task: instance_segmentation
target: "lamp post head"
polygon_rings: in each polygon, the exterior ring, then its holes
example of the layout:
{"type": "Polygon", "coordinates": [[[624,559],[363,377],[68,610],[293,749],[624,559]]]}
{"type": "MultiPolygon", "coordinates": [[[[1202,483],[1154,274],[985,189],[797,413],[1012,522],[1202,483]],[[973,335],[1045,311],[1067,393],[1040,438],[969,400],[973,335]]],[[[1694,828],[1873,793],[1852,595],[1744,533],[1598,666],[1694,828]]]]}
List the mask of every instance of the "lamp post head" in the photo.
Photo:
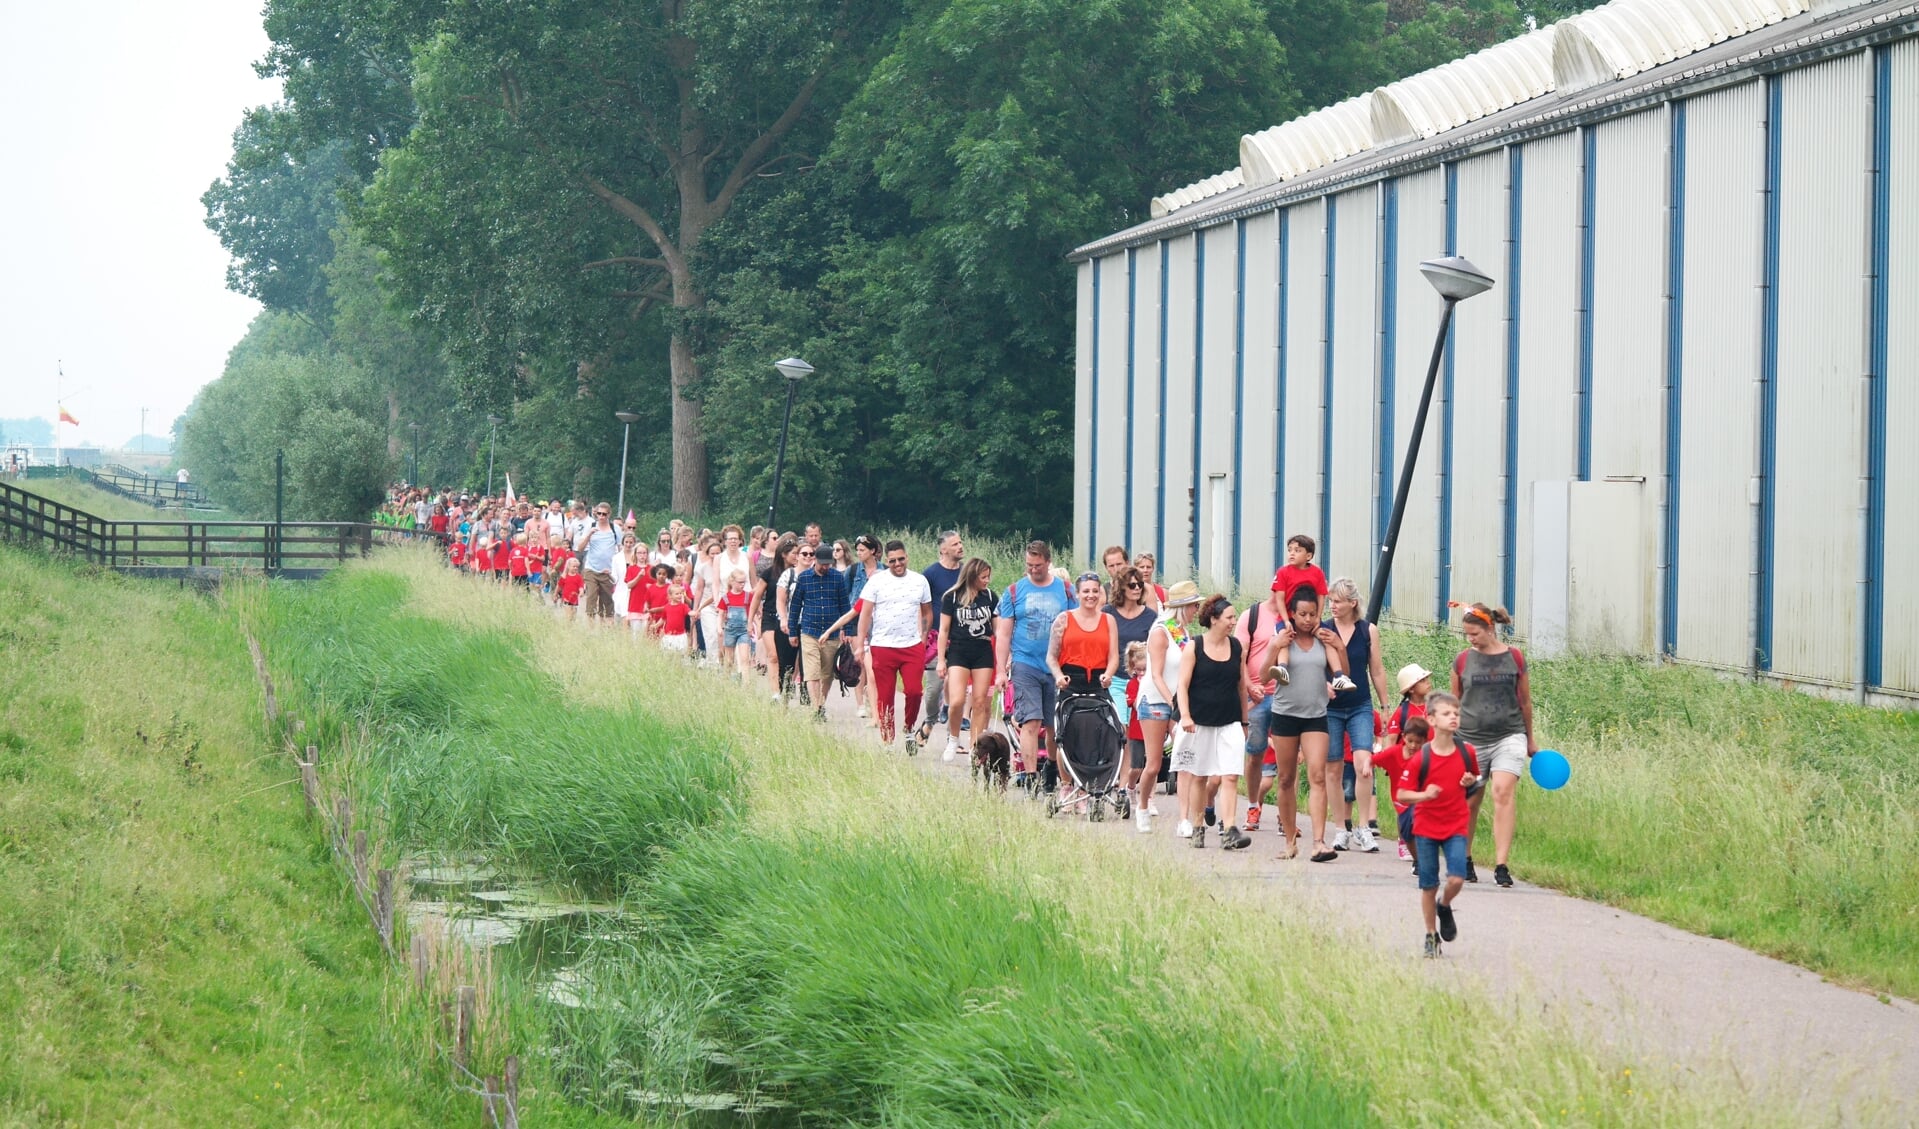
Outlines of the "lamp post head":
{"type": "Polygon", "coordinates": [[[421,425],[416,422],[411,422],[407,425],[410,431],[411,430],[416,432],[420,430],[421,425]]]}
{"type": "Polygon", "coordinates": [[[1446,301],[1455,302],[1483,293],[1494,285],[1494,279],[1462,257],[1453,256],[1422,261],[1419,265],[1420,271],[1446,301]]]}
{"type": "Polygon", "coordinates": [[[489,413],[486,417],[489,424],[496,426],[505,421],[503,418],[489,413]]]}
{"type": "Polygon", "coordinates": [[[637,413],[626,411],[616,411],[614,414],[617,420],[625,425],[630,425],[639,421],[641,417],[637,413]]]}
{"type": "Polygon", "coordinates": [[[796,357],[790,357],[776,362],[775,366],[784,378],[790,381],[797,381],[811,374],[816,370],[803,360],[796,357]]]}

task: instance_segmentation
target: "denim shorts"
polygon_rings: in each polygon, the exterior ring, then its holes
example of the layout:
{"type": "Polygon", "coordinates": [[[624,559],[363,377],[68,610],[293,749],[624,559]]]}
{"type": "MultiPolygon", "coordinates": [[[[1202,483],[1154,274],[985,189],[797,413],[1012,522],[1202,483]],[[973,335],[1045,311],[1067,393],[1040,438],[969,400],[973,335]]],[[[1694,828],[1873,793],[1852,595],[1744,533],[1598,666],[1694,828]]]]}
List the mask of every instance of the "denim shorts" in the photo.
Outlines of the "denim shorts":
{"type": "Polygon", "coordinates": [[[1345,741],[1349,736],[1354,750],[1371,751],[1374,741],[1374,717],[1372,707],[1368,704],[1341,710],[1329,707],[1326,717],[1329,744],[1327,758],[1329,762],[1346,759],[1345,741]]]}
{"type": "Polygon", "coordinates": [[[1259,755],[1269,747],[1269,737],[1274,697],[1269,694],[1257,703],[1249,707],[1246,728],[1245,752],[1247,756],[1259,755]]]}
{"type": "Polygon", "coordinates": [[[1135,703],[1134,712],[1139,721],[1170,722],[1174,719],[1174,707],[1169,703],[1152,702],[1140,700],[1135,703]]]}
{"type": "Polygon", "coordinates": [[[1448,876],[1464,878],[1467,867],[1468,836],[1456,835],[1443,840],[1414,835],[1413,841],[1418,877],[1418,889],[1437,889],[1439,883],[1438,872],[1440,855],[1443,849],[1448,876]]]}
{"type": "Polygon", "coordinates": [[[1014,719],[1016,724],[1022,725],[1036,721],[1046,728],[1052,728],[1059,687],[1049,671],[1021,663],[1013,663],[1010,668],[1014,697],[1014,719]]]}
{"type": "Polygon", "coordinates": [[[724,647],[731,648],[748,641],[748,634],[745,609],[736,607],[727,608],[722,636],[724,647]]]}

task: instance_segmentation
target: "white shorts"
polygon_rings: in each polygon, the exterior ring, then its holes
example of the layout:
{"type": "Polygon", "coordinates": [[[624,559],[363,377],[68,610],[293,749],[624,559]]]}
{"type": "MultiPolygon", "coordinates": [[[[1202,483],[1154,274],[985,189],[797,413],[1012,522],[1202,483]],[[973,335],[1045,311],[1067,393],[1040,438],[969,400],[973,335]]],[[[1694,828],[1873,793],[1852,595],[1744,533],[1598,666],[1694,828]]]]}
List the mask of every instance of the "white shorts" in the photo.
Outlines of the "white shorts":
{"type": "Polygon", "coordinates": [[[684,653],[688,651],[688,636],[685,632],[680,634],[664,634],[659,637],[660,646],[662,650],[670,652],[684,653]]]}
{"type": "Polygon", "coordinates": [[[1488,744],[1476,746],[1481,775],[1489,775],[1493,772],[1499,772],[1518,777],[1526,776],[1528,770],[1527,739],[1524,734],[1511,734],[1488,744]]]}
{"type": "Polygon", "coordinates": [[[1245,738],[1243,726],[1239,722],[1220,727],[1198,726],[1191,734],[1182,730],[1174,751],[1174,769],[1198,776],[1238,776],[1242,774],[1245,738]]]}

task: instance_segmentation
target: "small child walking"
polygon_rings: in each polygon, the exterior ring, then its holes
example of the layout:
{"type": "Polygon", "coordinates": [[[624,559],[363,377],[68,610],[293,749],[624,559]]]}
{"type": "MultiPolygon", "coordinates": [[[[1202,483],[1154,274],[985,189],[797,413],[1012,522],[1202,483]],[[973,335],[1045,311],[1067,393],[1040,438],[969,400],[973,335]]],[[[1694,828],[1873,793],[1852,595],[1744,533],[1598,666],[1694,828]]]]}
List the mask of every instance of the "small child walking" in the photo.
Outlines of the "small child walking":
{"type": "Polygon", "coordinates": [[[565,563],[562,574],[556,585],[559,605],[565,607],[567,618],[571,619],[577,616],[578,606],[584,581],[579,557],[570,557],[565,563]]]}
{"type": "Polygon", "coordinates": [[[1471,820],[1469,797],[1480,781],[1476,753],[1471,745],[1454,740],[1460,721],[1460,702],[1451,694],[1439,693],[1429,696],[1427,704],[1431,738],[1402,766],[1394,792],[1395,799],[1413,805],[1412,832],[1425,929],[1424,956],[1438,958],[1442,943],[1456,940],[1457,928],[1453,904],[1463,886],[1471,820]],[[1443,853],[1447,871],[1445,890],[1440,894],[1438,869],[1443,853]]]}
{"type": "MultiPolygon", "coordinates": [[[[1429,729],[1422,725],[1416,738],[1407,729],[1411,722],[1426,718],[1426,700],[1432,691],[1431,672],[1414,662],[1400,669],[1395,680],[1402,696],[1398,704],[1376,731],[1382,735],[1380,748],[1395,747],[1400,754],[1390,762],[1396,767],[1384,771],[1384,777],[1389,783],[1389,796],[1395,792],[1398,767],[1408,752],[1416,752],[1427,739],[1429,729]]],[[[1403,825],[1399,835],[1398,857],[1404,861],[1412,858],[1409,825],[1403,825]]],[[[1378,767],[1379,749],[1375,750],[1375,772],[1382,772],[1378,767]]],[[[1406,811],[1394,797],[1395,810],[1406,811]]]]}

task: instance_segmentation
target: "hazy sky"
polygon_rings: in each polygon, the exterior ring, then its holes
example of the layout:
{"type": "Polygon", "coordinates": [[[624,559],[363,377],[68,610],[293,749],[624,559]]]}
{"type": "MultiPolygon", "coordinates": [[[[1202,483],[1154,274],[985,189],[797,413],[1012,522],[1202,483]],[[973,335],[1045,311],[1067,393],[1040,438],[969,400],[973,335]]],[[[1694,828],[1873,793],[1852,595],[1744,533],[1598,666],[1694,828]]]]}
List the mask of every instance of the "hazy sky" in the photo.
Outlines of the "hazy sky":
{"type": "Polygon", "coordinates": [[[63,401],[82,426],[61,428],[62,442],[117,446],[139,432],[143,405],[149,434],[165,435],[201,385],[213,379],[259,306],[224,288],[225,251],[205,225],[199,196],[224,169],[232,135],[245,108],[275,100],[279,84],[258,79],[249,66],[266,52],[260,0],[46,2],[42,0],[0,0],[0,106],[6,106],[0,164],[0,417],[55,416],[55,362],[64,362],[63,401]]]}

